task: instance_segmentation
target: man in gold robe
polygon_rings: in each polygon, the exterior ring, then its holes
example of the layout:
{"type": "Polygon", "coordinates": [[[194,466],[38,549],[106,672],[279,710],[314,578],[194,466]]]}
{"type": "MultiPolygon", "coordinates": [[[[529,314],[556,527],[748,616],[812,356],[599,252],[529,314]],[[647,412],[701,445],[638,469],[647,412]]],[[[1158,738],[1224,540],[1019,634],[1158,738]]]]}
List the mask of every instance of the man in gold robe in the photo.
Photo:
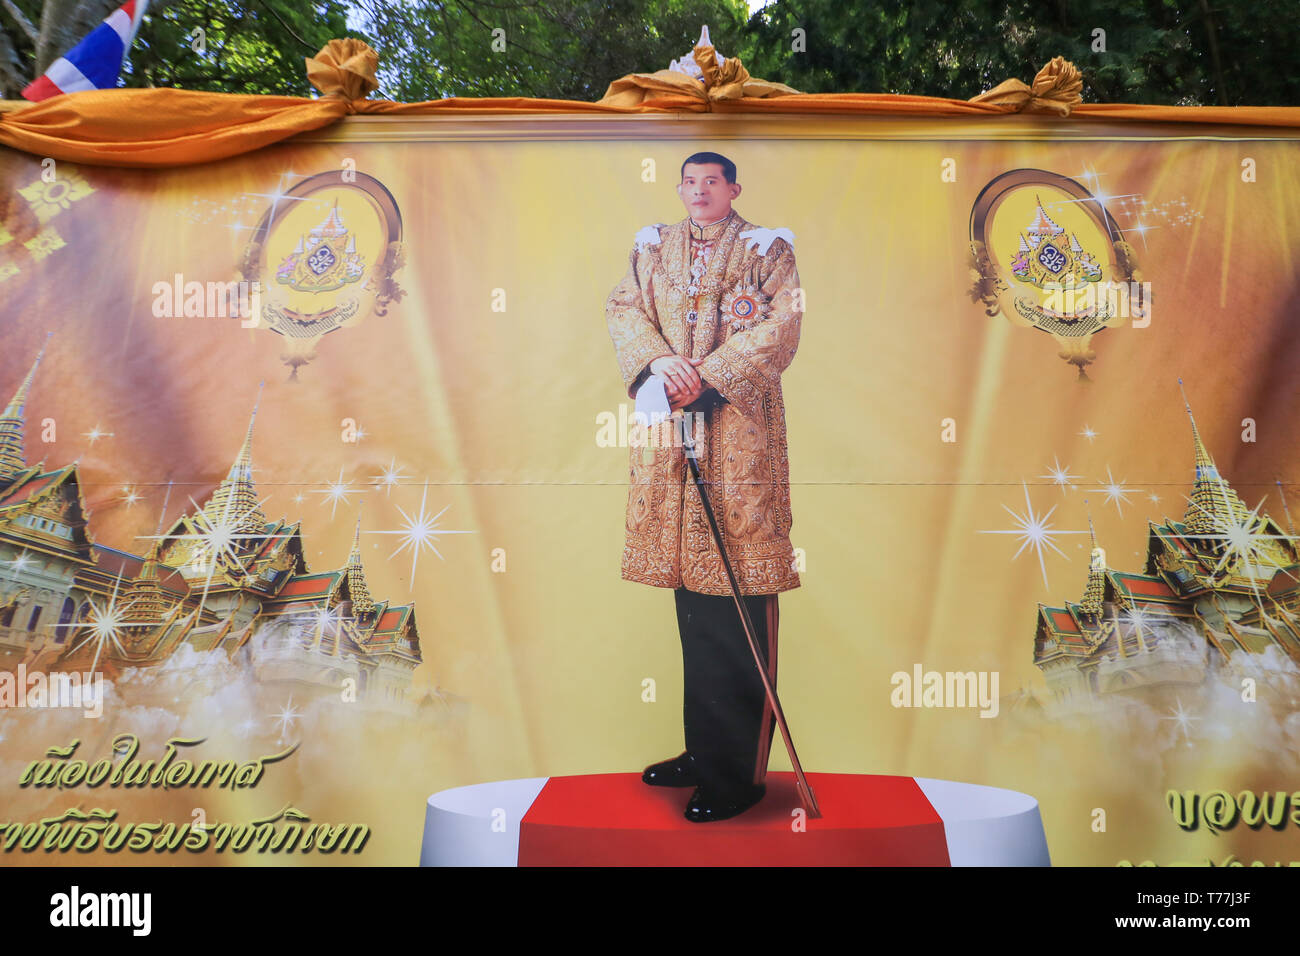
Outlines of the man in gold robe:
{"type": "Polygon", "coordinates": [[[702,477],[773,685],[776,679],[777,594],[800,586],[789,536],[792,524],[785,417],[780,375],[791,363],[799,341],[803,304],[790,231],[765,229],[744,220],[731,206],[741,191],[733,161],[707,151],[686,158],[677,190],[689,216],[675,224],[648,226],[638,232],[626,274],[606,301],[606,317],[626,391],[633,398],[651,375],[661,378],[674,415],[670,421],[634,424],[622,578],[674,591],[684,665],[684,753],[646,768],[642,778],[650,785],[695,787],[684,815],[695,823],[736,816],[761,800],[775,721],[677,431],[680,413],[693,440],[702,477]]]}

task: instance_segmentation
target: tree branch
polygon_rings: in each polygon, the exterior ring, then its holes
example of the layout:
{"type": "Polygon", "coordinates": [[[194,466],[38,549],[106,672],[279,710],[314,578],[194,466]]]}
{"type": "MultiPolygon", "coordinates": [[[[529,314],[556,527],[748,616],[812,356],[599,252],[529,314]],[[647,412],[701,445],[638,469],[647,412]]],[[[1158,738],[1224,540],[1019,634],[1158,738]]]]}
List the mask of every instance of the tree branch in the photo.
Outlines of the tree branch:
{"type": "Polygon", "coordinates": [[[27,37],[29,41],[35,44],[38,38],[38,32],[35,26],[11,0],[0,0],[0,5],[2,5],[11,18],[27,37]]]}
{"type": "Polygon", "coordinates": [[[28,80],[23,74],[22,63],[10,38],[4,31],[0,29],[0,98],[16,98],[27,84],[28,80]]]}
{"type": "MultiPolygon", "coordinates": [[[[568,64],[556,58],[532,49],[513,39],[507,39],[508,44],[517,47],[522,51],[539,59],[550,62],[556,65],[568,68],[568,64]]],[[[467,15],[491,34],[493,28],[486,23],[462,0],[454,0],[457,6],[461,7],[467,15]]]]}
{"type": "Polygon", "coordinates": [[[1216,90],[1220,104],[1225,106],[1229,105],[1225,82],[1215,29],[1210,9],[1206,0],[1200,0],[1200,8],[1204,18],[1207,33],[1216,90]]]}
{"type": "Polygon", "coordinates": [[[274,8],[271,4],[265,2],[261,2],[261,6],[275,18],[285,30],[299,42],[309,53],[313,55],[319,52],[319,48],[311,44],[300,36],[291,28],[274,8]]]}
{"type": "Polygon", "coordinates": [[[83,37],[114,10],[121,5],[117,0],[79,0],[73,20],[76,26],[79,37],[83,37]]]}
{"type": "Polygon", "coordinates": [[[46,0],[42,10],[38,36],[35,46],[35,60],[33,68],[33,75],[38,76],[44,73],[51,63],[67,49],[71,47],[71,43],[63,45],[67,38],[72,13],[75,7],[75,0],[46,0]]]}

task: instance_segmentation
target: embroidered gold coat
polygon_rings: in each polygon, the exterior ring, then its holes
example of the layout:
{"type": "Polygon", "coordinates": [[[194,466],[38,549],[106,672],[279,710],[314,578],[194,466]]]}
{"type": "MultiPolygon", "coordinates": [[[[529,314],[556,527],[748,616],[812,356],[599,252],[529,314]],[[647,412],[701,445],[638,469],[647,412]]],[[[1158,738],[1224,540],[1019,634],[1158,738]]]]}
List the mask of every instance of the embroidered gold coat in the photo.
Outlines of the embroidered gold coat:
{"type": "MultiPolygon", "coordinates": [[[[792,244],[744,220],[734,211],[720,226],[706,273],[691,297],[691,220],[642,229],[631,252],[628,271],[606,301],[606,320],[629,397],[641,385],[652,359],[671,353],[704,360],[697,368],[702,378],[714,390],[689,409],[700,468],[743,595],[779,593],[799,586],[789,534],[792,526],[785,417],[780,376],[793,359],[801,332],[802,303],[792,244]],[[697,322],[686,320],[694,300],[697,322]]],[[[674,440],[675,419],[652,426],[633,425],[622,578],[649,585],[723,596],[732,593],[678,437],[674,440]]],[[[713,226],[702,234],[712,239],[713,226]]]]}

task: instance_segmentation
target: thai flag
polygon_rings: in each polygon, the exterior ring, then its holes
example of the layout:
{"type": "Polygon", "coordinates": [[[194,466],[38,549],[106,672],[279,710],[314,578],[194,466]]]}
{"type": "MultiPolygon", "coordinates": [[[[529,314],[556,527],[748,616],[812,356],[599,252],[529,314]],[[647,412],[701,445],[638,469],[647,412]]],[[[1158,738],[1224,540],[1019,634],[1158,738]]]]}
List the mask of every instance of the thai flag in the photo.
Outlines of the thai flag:
{"type": "Polygon", "coordinates": [[[112,13],[69,52],[52,63],[48,70],[24,89],[21,94],[29,100],[37,102],[62,93],[115,87],[122,63],[143,18],[148,0],[130,0],[112,13]]]}

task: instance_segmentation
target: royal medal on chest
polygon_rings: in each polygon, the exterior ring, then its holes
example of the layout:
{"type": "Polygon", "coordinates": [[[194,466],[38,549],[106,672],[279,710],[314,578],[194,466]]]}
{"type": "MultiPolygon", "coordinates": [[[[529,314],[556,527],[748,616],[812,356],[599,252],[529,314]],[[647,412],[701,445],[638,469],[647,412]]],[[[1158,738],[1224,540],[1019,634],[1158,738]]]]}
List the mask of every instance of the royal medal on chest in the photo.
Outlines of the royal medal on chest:
{"type": "Polygon", "coordinates": [[[738,333],[752,327],[767,317],[770,297],[763,293],[757,277],[757,264],[748,270],[744,278],[723,297],[720,304],[721,319],[726,323],[732,333],[738,333]]]}

